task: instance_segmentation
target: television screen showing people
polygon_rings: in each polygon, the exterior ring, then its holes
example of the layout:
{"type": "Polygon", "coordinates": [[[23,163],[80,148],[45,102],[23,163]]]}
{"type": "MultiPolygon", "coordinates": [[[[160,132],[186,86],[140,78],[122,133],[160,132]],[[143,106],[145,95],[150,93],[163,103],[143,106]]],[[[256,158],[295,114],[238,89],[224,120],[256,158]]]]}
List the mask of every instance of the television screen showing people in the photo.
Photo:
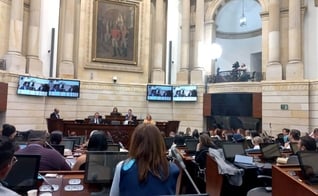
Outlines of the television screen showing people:
{"type": "Polygon", "coordinates": [[[172,101],[172,86],[166,85],[147,85],[147,100],[150,101],[172,101]]]}
{"type": "Polygon", "coordinates": [[[70,80],[54,79],[50,79],[49,82],[49,87],[48,96],[61,97],[69,97],[78,98],[80,93],[80,81],[76,80],[70,80]]]}
{"type": "Polygon", "coordinates": [[[49,86],[48,87],[49,80],[48,79],[38,78],[39,77],[26,76],[20,75],[19,78],[18,85],[17,94],[22,95],[44,96],[47,96],[47,90],[48,92],[49,86]]]}
{"type": "Polygon", "coordinates": [[[183,85],[181,86],[177,86],[173,87],[173,101],[197,101],[197,86],[193,85],[183,85]]]}

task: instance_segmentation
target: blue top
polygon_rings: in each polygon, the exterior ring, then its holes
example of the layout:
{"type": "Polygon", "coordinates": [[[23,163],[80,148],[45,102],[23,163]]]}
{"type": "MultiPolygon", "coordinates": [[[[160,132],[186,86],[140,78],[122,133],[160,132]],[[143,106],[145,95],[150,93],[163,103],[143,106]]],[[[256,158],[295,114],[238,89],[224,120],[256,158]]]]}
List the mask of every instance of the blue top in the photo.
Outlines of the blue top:
{"type": "MultiPolygon", "coordinates": [[[[153,176],[149,171],[148,176],[146,181],[142,183],[139,183],[138,176],[138,167],[135,160],[124,161],[120,171],[119,190],[119,196],[144,195],[150,196],[159,195],[176,195],[176,190],[177,180],[180,172],[178,167],[176,164],[169,162],[169,174],[168,178],[164,181],[160,180],[157,176],[153,176]]],[[[114,188],[116,187],[111,187],[114,188]]]]}

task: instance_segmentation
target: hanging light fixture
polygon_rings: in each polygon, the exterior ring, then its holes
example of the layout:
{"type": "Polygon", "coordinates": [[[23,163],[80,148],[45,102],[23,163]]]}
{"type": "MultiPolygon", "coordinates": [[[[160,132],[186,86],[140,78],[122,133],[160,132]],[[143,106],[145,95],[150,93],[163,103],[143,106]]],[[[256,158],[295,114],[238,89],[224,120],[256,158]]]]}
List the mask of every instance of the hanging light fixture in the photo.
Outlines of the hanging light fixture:
{"type": "Polygon", "coordinates": [[[240,26],[243,27],[247,25],[247,20],[245,16],[245,9],[243,8],[245,8],[244,4],[244,0],[242,0],[242,14],[239,21],[240,26]]]}

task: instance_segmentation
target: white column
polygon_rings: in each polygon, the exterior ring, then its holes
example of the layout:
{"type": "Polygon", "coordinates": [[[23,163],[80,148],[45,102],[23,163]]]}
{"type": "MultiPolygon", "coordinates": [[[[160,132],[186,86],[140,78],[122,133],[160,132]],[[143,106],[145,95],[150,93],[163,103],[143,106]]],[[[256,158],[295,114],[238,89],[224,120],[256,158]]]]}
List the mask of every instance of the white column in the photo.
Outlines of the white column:
{"type": "Polygon", "coordinates": [[[187,84],[189,81],[189,55],[190,29],[190,1],[188,0],[182,0],[182,16],[181,43],[181,57],[180,70],[177,74],[177,83],[182,83],[187,84]]]}
{"type": "Polygon", "coordinates": [[[204,68],[204,58],[205,60],[204,54],[205,56],[204,47],[204,0],[197,0],[196,3],[195,21],[195,25],[194,54],[194,68],[191,72],[191,83],[194,84],[200,84],[204,83],[204,78],[203,74],[204,68]]]}
{"type": "Polygon", "coordinates": [[[59,63],[58,72],[58,77],[65,78],[74,78],[74,64],[73,60],[74,44],[74,32],[75,10],[75,0],[62,0],[61,2],[62,16],[62,20],[59,21],[63,21],[62,28],[61,32],[62,31],[60,43],[61,47],[60,48],[59,55],[61,55],[61,62],[59,63]]]}
{"type": "Polygon", "coordinates": [[[39,58],[40,26],[41,3],[41,0],[34,0],[30,1],[30,13],[29,22],[28,37],[27,58],[26,67],[27,65],[27,72],[31,74],[38,75],[43,75],[43,71],[42,62],[39,58]]]}
{"type": "Polygon", "coordinates": [[[301,1],[297,0],[290,0],[289,3],[289,32],[288,30],[289,36],[289,54],[288,64],[286,66],[286,80],[302,80],[304,77],[304,67],[303,63],[301,59],[301,51],[302,47],[301,42],[301,1]]]}
{"type": "Polygon", "coordinates": [[[10,30],[9,28],[8,52],[5,56],[6,62],[6,69],[11,72],[24,73],[26,72],[26,61],[24,56],[22,56],[23,26],[24,4],[24,0],[12,0],[11,3],[10,30]]]}
{"type": "Polygon", "coordinates": [[[165,73],[163,69],[163,65],[165,61],[163,59],[163,49],[165,41],[164,40],[164,35],[165,29],[163,24],[166,22],[162,20],[166,17],[164,17],[164,13],[165,13],[163,0],[156,0],[155,11],[155,28],[154,37],[155,35],[154,42],[154,47],[152,73],[152,78],[151,78],[153,83],[164,83],[165,81],[165,73]]]}
{"type": "Polygon", "coordinates": [[[266,80],[282,80],[282,66],[280,62],[280,29],[279,31],[280,25],[280,0],[269,0],[269,19],[268,24],[269,22],[268,49],[268,63],[266,67],[266,80]]]}

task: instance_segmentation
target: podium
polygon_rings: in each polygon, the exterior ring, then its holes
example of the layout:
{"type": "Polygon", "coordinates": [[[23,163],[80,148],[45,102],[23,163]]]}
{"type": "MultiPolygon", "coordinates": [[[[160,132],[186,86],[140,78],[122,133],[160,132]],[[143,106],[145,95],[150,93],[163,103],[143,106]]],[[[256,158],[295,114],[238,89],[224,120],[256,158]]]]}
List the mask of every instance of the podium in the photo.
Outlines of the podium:
{"type": "Polygon", "coordinates": [[[47,120],[47,127],[50,134],[53,131],[58,130],[63,132],[64,130],[64,124],[63,119],[54,119],[49,118],[45,119],[47,120]]]}

